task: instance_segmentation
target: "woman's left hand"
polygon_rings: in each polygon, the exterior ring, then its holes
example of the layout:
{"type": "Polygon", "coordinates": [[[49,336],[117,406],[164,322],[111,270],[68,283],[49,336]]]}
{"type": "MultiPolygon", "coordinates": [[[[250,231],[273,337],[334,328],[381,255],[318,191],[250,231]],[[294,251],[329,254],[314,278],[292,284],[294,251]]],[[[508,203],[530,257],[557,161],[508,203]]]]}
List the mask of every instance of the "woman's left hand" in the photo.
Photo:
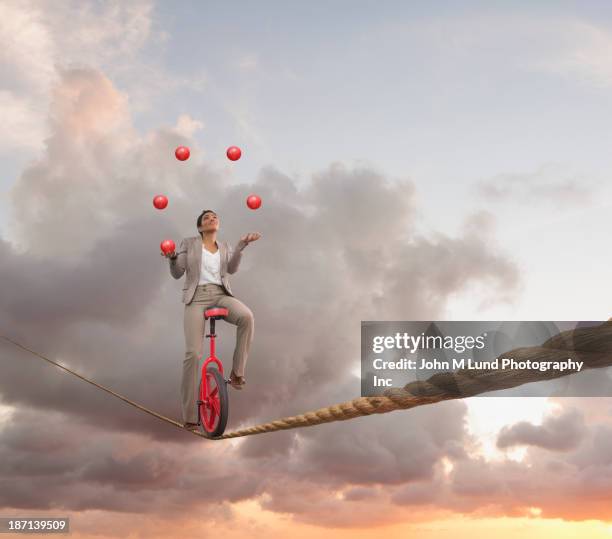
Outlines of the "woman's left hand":
{"type": "Polygon", "coordinates": [[[255,241],[261,237],[261,233],[255,232],[257,233],[249,233],[245,235],[240,240],[248,244],[249,243],[253,241],[255,241]]]}

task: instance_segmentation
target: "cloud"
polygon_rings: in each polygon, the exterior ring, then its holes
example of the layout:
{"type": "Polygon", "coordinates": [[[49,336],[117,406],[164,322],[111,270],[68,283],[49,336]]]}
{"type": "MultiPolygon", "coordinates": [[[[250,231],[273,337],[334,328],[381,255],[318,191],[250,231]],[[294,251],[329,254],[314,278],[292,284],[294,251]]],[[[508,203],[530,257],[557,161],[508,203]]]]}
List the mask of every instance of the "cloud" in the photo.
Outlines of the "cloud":
{"type": "Polygon", "coordinates": [[[584,20],[555,21],[548,29],[548,33],[556,35],[557,49],[545,55],[533,58],[527,62],[527,66],[561,76],[566,79],[588,86],[605,89],[612,86],[612,32],[603,26],[584,20]]]}
{"type": "MultiPolygon", "coordinates": [[[[229,428],[299,412],[355,397],[360,386],[351,373],[359,358],[359,321],[374,318],[440,318],[449,297],[471,283],[489,282],[493,293],[511,293],[519,280],[515,265],[501,254],[491,252],[482,236],[469,229],[458,237],[418,235],[414,183],[394,183],[364,166],[351,169],[337,162],[317,173],[301,191],[293,179],[272,167],[264,168],[253,185],[230,184],[228,177],[200,159],[198,145],[184,133],[165,127],[140,135],[132,125],[128,101],[100,71],[82,68],[61,70],[49,113],[51,133],[39,158],[26,168],[10,192],[12,222],[1,241],[0,280],[12,283],[0,297],[0,325],[6,334],[127,396],[172,417],[179,417],[180,368],[184,352],[180,282],[172,279],[157,246],[164,237],[195,236],[195,219],[202,207],[214,206],[221,220],[220,239],[235,243],[244,232],[261,231],[262,239],[246,248],[240,271],[231,278],[235,294],[255,312],[257,329],[247,368],[248,390],[233,394],[229,428]],[[244,208],[244,196],[252,191],[260,195],[265,205],[256,214],[244,208]],[[192,159],[180,168],[172,152],[179,143],[192,147],[192,159]],[[152,197],[166,192],[171,204],[162,213],[152,208],[152,197]]],[[[16,409],[3,430],[0,458],[5,464],[1,477],[2,507],[45,508],[50,504],[74,510],[93,509],[142,512],[194,507],[213,483],[217,501],[233,503],[267,493],[265,504],[271,511],[292,511],[305,521],[349,524],[355,513],[320,497],[324,485],[340,492],[349,485],[370,488],[382,483],[400,486],[434,478],[441,458],[465,458],[464,404],[446,403],[405,414],[391,414],[240,441],[234,445],[205,444],[144,414],[4,342],[0,391],[3,403],[16,409]],[[29,459],[38,459],[35,477],[24,480],[29,459]],[[44,416],[45,428],[31,429],[32,423],[44,416]],[[123,447],[131,448],[126,457],[114,454],[123,447]],[[81,441],[67,449],[61,440],[81,441]]],[[[222,323],[217,351],[228,369],[236,329],[222,323]]]]}
{"type": "MultiPolygon", "coordinates": [[[[168,416],[179,417],[180,368],[183,354],[181,283],[172,279],[158,249],[161,239],[195,235],[195,217],[203,207],[213,206],[222,218],[221,239],[234,242],[246,231],[262,230],[264,238],[247,248],[240,271],[231,278],[235,293],[256,313],[256,337],[247,368],[248,389],[231,397],[230,429],[356,397],[359,383],[349,374],[359,362],[359,321],[366,319],[440,319],[451,296],[469,287],[482,286],[479,298],[484,302],[504,301],[516,293],[521,274],[505,253],[494,251],[495,219],[488,211],[469,215],[458,235],[420,235],[415,183],[408,181],[394,183],[366,166],[350,168],[338,162],[322,169],[300,191],[295,180],[270,165],[262,170],[254,184],[231,184],[226,174],[205,161],[192,137],[205,123],[183,114],[173,125],[142,134],[133,127],[131,114],[150,105],[151,94],[197,81],[200,90],[210,83],[205,75],[174,79],[138,58],[155,37],[151,2],[53,5],[5,1],[0,8],[0,38],[3,72],[12,85],[0,92],[0,108],[11,127],[2,148],[14,145],[40,151],[10,192],[11,223],[0,239],[0,282],[0,325],[2,332],[168,416]],[[256,213],[244,209],[244,196],[253,190],[262,196],[265,206],[256,213]],[[172,150],[181,143],[192,147],[192,158],[179,169],[172,150]],[[163,213],[154,210],[150,201],[158,193],[168,194],[171,204],[163,213]],[[129,87],[115,82],[127,73],[138,80],[129,87]],[[18,55],[6,54],[8,41],[17,37],[18,55]]],[[[513,425],[502,431],[508,446],[527,442],[527,463],[489,462],[469,454],[476,441],[466,432],[466,408],[463,402],[448,402],[415,410],[213,444],[191,437],[2,342],[0,397],[14,411],[2,419],[0,443],[0,507],[14,511],[74,511],[95,532],[126,515],[116,535],[127,535],[140,514],[151,535],[168,536],[157,514],[181,523],[197,520],[182,536],[201,534],[200,520],[219,530],[241,519],[234,508],[243,500],[258,500],[265,509],[317,526],[371,526],[417,519],[431,507],[470,512],[493,506],[497,514],[518,514],[526,504],[541,506],[544,514],[569,518],[600,518],[609,510],[611,427],[602,413],[583,431],[567,414],[538,426],[513,425]],[[563,447],[562,427],[569,426],[575,443],[563,447]],[[442,460],[451,461],[452,471],[443,473],[442,460]]],[[[547,186],[503,181],[495,184],[503,197],[542,197],[562,202],[563,182],[547,186]]],[[[227,102],[244,133],[265,150],[243,105],[227,102]]],[[[233,348],[234,328],[221,323],[218,353],[227,363],[233,348]]],[[[255,56],[244,58],[246,72],[258,66],[255,56]]]]}
{"type": "MultiPolygon", "coordinates": [[[[410,445],[412,439],[430,440],[432,433],[444,432],[445,424],[438,430],[432,423],[445,416],[461,430],[461,416],[446,409],[440,410],[444,415],[428,415],[437,413],[434,407],[420,410],[427,412],[428,433],[419,430],[413,411],[404,415],[410,435],[397,444],[390,432],[394,430],[390,424],[380,431],[381,449],[375,446],[364,449],[365,444],[374,442],[369,431],[357,443],[354,438],[336,445],[337,435],[343,435],[330,427],[329,444],[355,448],[343,451],[345,456],[364,454],[363,466],[372,468],[371,477],[365,472],[355,475],[353,481],[344,481],[343,464],[338,465],[339,472],[326,468],[320,470],[328,479],[318,477],[318,472],[306,457],[304,478],[288,472],[286,481],[300,481],[300,486],[290,490],[287,485],[267,485],[266,492],[270,498],[262,504],[265,509],[291,513],[297,521],[315,523],[319,516],[325,525],[344,526],[373,526],[403,521],[408,518],[420,519],[431,510],[457,512],[484,517],[511,517],[539,515],[543,518],[573,520],[610,519],[610,499],[609,486],[612,473],[610,450],[612,428],[609,419],[584,426],[581,442],[560,450],[530,445],[522,462],[505,459],[488,460],[475,454],[443,451],[451,466],[444,472],[440,451],[434,449],[432,463],[425,466],[427,476],[405,475],[394,453],[394,448],[418,462],[419,451],[410,445]],[[398,473],[390,480],[383,472],[378,483],[373,480],[383,460],[398,473]],[[301,481],[306,480],[307,472],[313,475],[308,489],[301,481]],[[381,454],[385,448],[391,448],[386,455],[381,454]],[[352,520],[347,514],[350,510],[354,515],[352,520]],[[348,502],[339,505],[338,498],[348,502]],[[376,513],[380,507],[383,517],[376,513]]],[[[467,449],[473,443],[463,431],[455,440],[467,449]]],[[[580,417],[579,409],[561,410],[559,417],[580,417]]],[[[609,399],[587,399],[604,405],[609,399]]],[[[291,455],[292,459],[308,455],[299,452],[291,455]]],[[[328,461],[337,460],[328,453],[328,461]]],[[[317,463],[324,463],[327,459],[316,459],[317,463]]]]}
{"type": "Polygon", "coordinates": [[[559,416],[548,416],[540,427],[524,421],[511,426],[504,427],[498,436],[497,447],[503,449],[518,445],[531,445],[555,451],[565,451],[576,448],[581,441],[586,432],[583,416],[576,410],[570,410],[559,416]]]}
{"type": "Polygon", "coordinates": [[[197,131],[203,128],[204,124],[200,121],[196,120],[192,118],[187,114],[183,114],[178,118],[177,123],[174,129],[180,135],[187,138],[191,137],[197,131]]]}
{"type": "MultiPolygon", "coordinates": [[[[17,415],[18,419],[3,429],[0,448],[3,457],[0,466],[0,506],[26,510],[59,508],[74,511],[98,509],[116,512],[157,513],[156,509],[149,505],[160,503],[179,517],[185,517],[197,502],[205,497],[213,482],[220,500],[234,501],[256,494],[256,476],[232,476],[229,462],[219,466],[221,448],[208,446],[207,451],[189,449],[189,444],[144,442],[136,436],[117,436],[108,430],[102,437],[97,436],[102,432],[94,425],[76,424],[55,412],[48,412],[42,425],[32,428],[41,418],[40,412],[21,408],[17,415]],[[63,436],[59,437],[52,431],[61,422],[63,436]]],[[[213,507],[202,507],[204,513],[214,511],[213,507]]]]}
{"type": "Polygon", "coordinates": [[[449,483],[439,490],[435,503],[437,507],[489,516],[512,516],[529,515],[535,507],[542,518],[559,518],[567,520],[611,519],[610,511],[606,504],[610,504],[609,483],[612,473],[610,454],[611,428],[609,417],[583,424],[582,404],[588,409],[595,402],[604,407],[611,399],[568,399],[567,406],[562,406],[555,415],[545,419],[542,426],[526,428],[523,423],[503,428],[500,434],[504,448],[519,444],[528,444],[525,456],[520,463],[508,459],[486,460],[480,457],[453,460],[453,469],[449,476],[449,483]]]}
{"type": "Polygon", "coordinates": [[[125,70],[136,72],[139,63],[138,55],[152,36],[152,1],[138,0],[127,4],[115,1],[98,4],[70,1],[55,5],[31,1],[9,1],[0,5],[0,66],[4,76],[0,99],[0,114],[10,121],[10,129],[4,130],[0,143],[0,149],[8,151],[14,148],[24,148],[41,151],[48,131],[43,129],[49,104],[50,90],[63,78],[59,70],[77,67],[93,67],[112,71],[116,75],[125,70]]]}
{"type": "Polygon", "coordinates": [[[3,128],[0,137],[0,148],[9,149],[17,147],[32,150],[38,150],[42,149],[42,141],[46,133],[40,121],[40,111],[26,98],[4,90],[0,90],[0,109],[3,113],[3,128]]]}
{"type": "Polygon", "coordinates": [[[476,190],[486,201],[494,203],[509,202],[533,206],[545,203],[557,208],[578,207],[583,207],[591,203],[598,187],[582,178],[564,177],[565,173],[555,166],[547,165],[530,174],[501,174],[489,179],[477,182],[476,190]]]}

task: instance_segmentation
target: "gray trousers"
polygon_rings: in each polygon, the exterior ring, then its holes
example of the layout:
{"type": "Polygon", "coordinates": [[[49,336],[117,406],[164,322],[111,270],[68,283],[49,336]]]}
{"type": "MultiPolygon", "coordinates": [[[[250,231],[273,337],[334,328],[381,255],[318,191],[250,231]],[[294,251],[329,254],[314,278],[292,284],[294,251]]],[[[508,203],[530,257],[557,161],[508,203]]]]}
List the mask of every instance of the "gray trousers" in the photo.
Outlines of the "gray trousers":
{"type": "MultiPolygon", "coordinates": [[[[233,357],[233,370],[237,376],[244,376],[245,367],[254,333],[254,319],[253,314],[247,306],[236,298],[227,294],[221,285],[212,284],[198,285],[193,299],[190,303],[185,305],[184,316],[184,329],[186,349],[183,367],[181,390],[183,422],[197,423],[197,413],[196,404],[203,354],[205,359],[209,356],[210,348],[210,339],[204,339],[204,330],[205,326],[204,311],[213,306],[220,306],[228,309],[229,313],[225,319],[216,321],[217,326],[225,321],[237,326],[236,341],[233,357]],[[206,350],[202,347],[206,341],[206,350]]],[[[206,320],[206,327],[210,328],[210,320],[206,320]]],[[[229,379],[229,374],[224,371],[225,377],[229,379]]]]}

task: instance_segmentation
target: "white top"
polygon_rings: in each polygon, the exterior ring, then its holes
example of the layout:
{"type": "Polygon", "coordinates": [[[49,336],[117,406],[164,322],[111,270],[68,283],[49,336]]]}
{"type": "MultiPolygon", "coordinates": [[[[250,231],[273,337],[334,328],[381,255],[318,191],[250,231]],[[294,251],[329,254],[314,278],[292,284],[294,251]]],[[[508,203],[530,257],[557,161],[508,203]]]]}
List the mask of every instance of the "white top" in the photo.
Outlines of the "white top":
{"type": "Polygon", "coordinates": [[[222,282],[220,276],[220,249],[218,248],[216,253],[212,254],[202,246],[202,259],[201,263],[199,285],[211,283],[222,285],[222,282]]]}

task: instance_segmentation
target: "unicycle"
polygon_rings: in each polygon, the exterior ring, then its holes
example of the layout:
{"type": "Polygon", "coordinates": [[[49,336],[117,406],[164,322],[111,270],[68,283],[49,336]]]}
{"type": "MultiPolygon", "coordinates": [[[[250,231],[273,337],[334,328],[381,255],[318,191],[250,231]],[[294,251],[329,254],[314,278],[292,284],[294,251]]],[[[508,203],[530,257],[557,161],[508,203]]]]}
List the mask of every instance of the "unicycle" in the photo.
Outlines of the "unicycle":
{"type": "Polygon", "coordinates": [[[229,401],[226,383],[223,372],[223,366],[220,360],[215,356],[215,321],[224,318],[228,315],[228,309],[216,306],[205,310],[204,319],[210,319],[210,333],[205,337],[210,339],[210,354],[202,366],[198,391],[197,409],[198,423],[199,428],[204,435],[211,438],[221,436],[226,428],[229,412],[229,401]]]}

